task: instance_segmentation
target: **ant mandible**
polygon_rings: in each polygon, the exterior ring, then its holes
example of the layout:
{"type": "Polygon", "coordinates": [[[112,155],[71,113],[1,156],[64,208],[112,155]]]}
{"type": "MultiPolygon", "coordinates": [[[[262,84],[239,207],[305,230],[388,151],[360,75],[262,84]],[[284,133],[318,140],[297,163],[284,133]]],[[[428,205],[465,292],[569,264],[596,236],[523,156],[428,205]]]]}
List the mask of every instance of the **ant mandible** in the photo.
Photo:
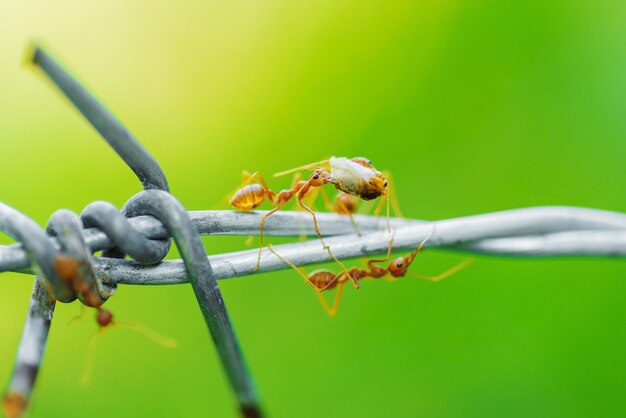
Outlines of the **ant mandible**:
{"type": "Polygon", "coordinates": [[[343,271],[337,274],[329,270],[317,270],[307,274],[305,270],[297,266],[276,252],[269,243],[268,248],[280,259],[294,269],[314,290],[324,309],[329,316],[334,316],[338,309],[346,281],[350,279],[354,281],[358,281],[366,278],[383,279],[392,282],[408,274],[416,278],[436,282],[446,278],[462,269],[473,262],[474,258],[469,258],[436,276],[424,276],[407,271],[419,253],[430,236],[430,233],[418,246],[415,250],[407,255],[396,258],[385,268],[375,264],[387,262],[391,255],[393,239],[389,243],[387,254],[384,259],[373,259],[366,261],[366,268],[353,267],[349,269],[347,275],[343,271]],[[337,293],[331,307],[321,293],[336,288],[337,293]]]}

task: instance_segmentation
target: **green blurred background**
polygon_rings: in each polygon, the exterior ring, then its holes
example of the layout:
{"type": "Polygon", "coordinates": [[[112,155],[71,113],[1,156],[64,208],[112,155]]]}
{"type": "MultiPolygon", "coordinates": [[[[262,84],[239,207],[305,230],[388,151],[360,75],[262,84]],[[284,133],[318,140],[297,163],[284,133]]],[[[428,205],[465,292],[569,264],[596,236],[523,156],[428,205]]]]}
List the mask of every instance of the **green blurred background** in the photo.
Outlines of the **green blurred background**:
{"type": "MultiPolygon", "coordinates": [[[[408,217],[436,219],[535,205],[576,205],[624,211],[626,132],[626,3],[581,1],[445,1],[165,2],[92,2],[0,2],[0,167],[3,173],[0,201],[16,207],[44,225],[52,212],[63,207],[78,211],[93,200],[106,200],[120,206],[141,187],[135,177],[52,85],[20,65],[27,41],[38,39],[125,123],[162,164],[174,193],[188,209],[210,209],[238,183],[242,169],[271,173],[332,155],[365,156],[394,174],[402,207],[408,217]]],[[[394,283],[368,282],[357,292],[348,287],[338,317],[327,318],[313,294],[291,270],[222,282],[223,293],[270,417],[617,417],[626,415],[626,322],[624,266],[622,261],[581,259],[525,260],[482,257],[472,266],[437,285],[408,278],[394,283]]],[[[97,417],[102,416],[235,417],[234,403],[190,287],[125,287],[107,305],[120,320],[140,322],[180,341],[180,348],[169,351],[131,332],[115,328],[100,338],[92,382],[83,388],[79,383],[88,342],[97,325],[89,319],[68,327],[68,320],[80,311],[78,304],[59,305],[29,416],[97,417]]],[[[0,280],[0,382],[8,382],[33,280],[29,276],[4,273],[0,280]]],[[[435,275],[463,259],[463,255],[427,250],[413,266],[413,271],[435,275]]],[[[245,248],[244,237],[204,239],[209,254],[245,248]]],[[[284,187],[289,179],[279,179],[272,187],[284,187]]]]}

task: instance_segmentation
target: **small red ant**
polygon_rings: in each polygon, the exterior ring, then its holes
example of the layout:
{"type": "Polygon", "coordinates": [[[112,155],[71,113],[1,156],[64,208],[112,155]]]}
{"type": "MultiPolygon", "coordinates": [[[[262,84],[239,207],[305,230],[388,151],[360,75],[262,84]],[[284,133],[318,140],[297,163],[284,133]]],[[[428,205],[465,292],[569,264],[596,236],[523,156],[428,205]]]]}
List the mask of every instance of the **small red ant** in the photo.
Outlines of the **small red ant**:
{"type": "Polygon", "coordinates": [[[387,254],[384,259],[372,259],[366,262],[366,268],[353,267],[349,269],[347,275],[343,271],[337,274],[329,270],[317,270],[307,274],[305,270],[298,267],[275,251],[272,246],[268,245],[269,249],[280,259],[294,269],[314,290],[327,314],[332,317],[336,314],[346,281],[350,279],[354,281],[358,281],[367,278],[378,279],[382,278],[388,281],[393,281],[408,274],[414,277],[435,282],[448,277],[475,261],[471,258],[467,259],[448,270],[436,276],[424,276],[407,271],[411,265],[429,237],[429,234],[419,245],[415,250],[407,255],[395,259],[385,268],[375,264],[388,262],[391,255],[393,238],[389,243],[387,254]],[[331,308],[321,293],[336,288],[337,292],[331,308]]]}
{"type": "Polygon", "coordinates": [[[141,324],[135,323],[115,321],[113,314],[110,310],[102,308],[100,297],[90,289],[81,273],[81,262],[73,257],[62,255],[58,255],[55,260],[55,267],[59,276],[70,283],[76,294],[80,295],[84,304],[96,309],[96,321],[99,326],[99,331],[91,337],[88,345],[87,356],[84,372],[81,378],[81,384],[87,384],[90,380],[95,358],[95,347],[98,336],[103,334],[105,330],[113,326],[131,329],[138,332],[157,343],[167,348],[174,348],[178,345],[177,341],[163,336],[148,328],[141,324]]]}

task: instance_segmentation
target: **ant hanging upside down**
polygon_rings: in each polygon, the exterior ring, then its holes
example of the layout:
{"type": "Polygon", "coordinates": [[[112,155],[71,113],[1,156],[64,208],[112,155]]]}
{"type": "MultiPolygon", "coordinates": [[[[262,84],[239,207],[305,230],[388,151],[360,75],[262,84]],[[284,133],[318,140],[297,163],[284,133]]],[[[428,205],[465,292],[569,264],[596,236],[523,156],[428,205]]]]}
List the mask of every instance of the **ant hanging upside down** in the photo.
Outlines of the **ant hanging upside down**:
{"type": "MultiPolygon", "coordinates": [[[[356,198],[364,200],[372,200],[383,196],[387,201],[387,227],[390,232],[389,217],[389,194],[388,181],[382,173],[374,168],[369,160],[359,157],[350,159],[343,157],[332,157],[328,160],[322,161],[275,174],[276,177],[296,172],[290,188],[276,193],[269,188],[260,173],[256,172],[252,174],[244,172],[243,186],[234,193],[230,200],[232,206],[243,211],[249,211],[261,205],[266,199],[275,207],[261,218],[260,227],[260,246],[255,271],[259,268],[261,253],[263,246],[263,234],[265,220],[282,208],[295,197],[298,205],[312,216],[315,230],[323,245],[333,259],[339,264],[347,276],[348,272],[345,267],[332,253],[329,247],[324,243],[323,238],[319,229],[315,212],[302,200],[314,190],[321,190],[327,205],[335,212],[349,215],[358,233],[358,228],[351,215],[356,211],[356,198]],[[342,193],[337,196],[336,207],[332,207],[322,187],[327,184],[331,184],[342,193]],[[305,182],[298,172],[310,169],[315,170],[305,182]]],[[[355,285],[358,289],[358,284],[355,280],[355,285]]]]}
{"type": "MultiPolygon", "coordinates": [[[[86,283],[85,278],[81,272],[82,262],[72,257],[64,255],[58,255],[55,260],[55,268],[60,277],[68,282],[76,294],[80,296],[84,304],[80,307],[88,306],[96,309],[96,314],[95,318],[99,328],[98,333],[92,336],[89,342],[85,367],[81,380],[81,384],[85,385],[90,381],[91,375],[95,361],[95,348],[98,336],[103,334],[105,330],[114,327],[120,327],[133,330],[141,334],[159,344],[167,348],[174,348],[178,345],[177,341],[163,336],[143,325],[138,323],[128,322],[119,322],[114,320],[113,314],[110,310],[102,308],[100,298],[86,283]]],[[[72,319],[70,323],[82,316],[82,312],[81,315],[72,319]]]]}
{"type": "Polygon", "coordinates": [[[348,280],[357,281],[368,278],[375,279],[382,278],[391,282],[408,274],[416,278],[436,282],[452,275],[473,262],[473,258],[467,259],[446,271],[436,276],[424,276],[407,271],[430,236],[430,233],[419,245],[415,250],[407,255],[392,260],[387,267],[381,267],[376,264],[388,262],[391,255],[393,239],[389,243],[387,254],[384,259],[378,259],[364,260],[365,268],[354,267],[349,269],[347,273],[341,272],[337,274],[329,270],[317,270],[307,274],[305,270],[298,267],[275,251],[272,246],[268,245],[269,249],[280,259],[294,269],[314,290],[327,314],[332,317],[337,312],[345,284],[348,280]],[[322,293],[333,289],[338,288],[332,307],[328,304],[322,293]]]}

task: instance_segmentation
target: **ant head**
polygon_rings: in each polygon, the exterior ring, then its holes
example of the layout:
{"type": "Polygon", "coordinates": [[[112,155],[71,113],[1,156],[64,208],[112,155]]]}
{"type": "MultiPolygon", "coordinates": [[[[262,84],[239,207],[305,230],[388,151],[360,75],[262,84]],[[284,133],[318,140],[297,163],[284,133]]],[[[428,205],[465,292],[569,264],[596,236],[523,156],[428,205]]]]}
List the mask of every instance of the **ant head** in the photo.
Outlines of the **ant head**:
{"type": "Polygon", "coordinates": [[[370,184],[372,184],[377,191],[379,191],[382,196],[383,196],[387,195],[387,191],[388,183],[387,179],[379,172],[377,172],[375,176],[370,180],[370,184]]]}
{"type": "Polygon", "coordinates": [[[98,309],[96,317],[96,320],[100,326],[101,327],[103,328],[108,326],[109,325],[113,322],[113,315],[111,311],[104,309],[98,309]]]}
{"type": "Polygon", "coordinates": [[[367,186],[362,189],[359,194],[359,197],[365,200],[372,200],[377,198],[381,196],[387,196],[387,188],[388,184],[386,179],[380,172],[376,172],[368,181],[367,186]]]}
{"type": "Polygon", "coordinates": [[[393,260],[389,265],[388,270],[393,277],[401,277],[405,275],[407,271],[413,260],[410,254],[409,256],[399,257],[393,260]]]}
{"type": "Polygon", "coordinates": [[[310,177],[308,181],[311,186],[315,187],[319,187],[324,185],[327,183],[331,182],[332,179],[329,173],[325,169],[317,168],[310,177]]]}
{"type": "Polygon", "coordinates": [[[369,195],[366,200],[374,199],[380,196],[386,196],[387,181],[380,171],[379,171],[374,167],[369,159],[362,157],[356,157],[351,159],[351,161],[362,166],[367,168],[371,170],[375,174],[369,180],[369,189],[367,194],[369,195]]]}

